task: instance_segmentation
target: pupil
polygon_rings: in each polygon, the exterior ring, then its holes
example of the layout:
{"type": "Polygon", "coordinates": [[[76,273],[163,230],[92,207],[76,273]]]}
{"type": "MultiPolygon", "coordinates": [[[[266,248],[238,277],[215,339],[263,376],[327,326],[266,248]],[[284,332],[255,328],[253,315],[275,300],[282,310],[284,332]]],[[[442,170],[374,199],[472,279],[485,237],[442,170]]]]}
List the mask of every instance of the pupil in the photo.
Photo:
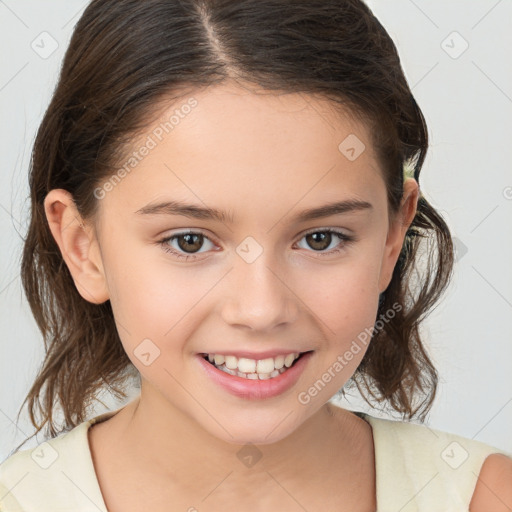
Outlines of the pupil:
{"type": "Polygon", "coordinates": [[[201,243],[189,243],[193,237],[194,237],[198,238],[201,242],[202,236],[203,235],[193,234],[186,234],[178,238],[178,243],[181,249],[185,250],[185,251],[191,248],[194,249],[200,249],[201,243]],[[181,240],[186,240],[186,242],[182,244],[181,240]],[[195,244],[198,247],[194,247],[195,244]]]}
{"type": "Polygon", "coordinates": [[[308,238],[312,239],[308,241],[309,245],[313,248],[317,249],[322,250],[326,249],[330,244],[331,240],[331,233],[326,233],[318,232],[307,235],[307,239],[308,238]],[[320,237],[320,241],[316,239],[320,237]],[[327,241],[327,244],[324,243],[327,241]]]}

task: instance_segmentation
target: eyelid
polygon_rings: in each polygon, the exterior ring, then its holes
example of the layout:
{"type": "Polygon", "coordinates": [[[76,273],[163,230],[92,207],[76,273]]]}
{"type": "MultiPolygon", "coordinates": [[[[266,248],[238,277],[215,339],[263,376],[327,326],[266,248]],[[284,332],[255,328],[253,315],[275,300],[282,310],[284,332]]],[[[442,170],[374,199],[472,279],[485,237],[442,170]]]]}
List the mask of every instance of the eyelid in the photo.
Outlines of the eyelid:
{"type": "Polygon", "coordinates": [[[160,240],[167,239],[171,239],[171,238],[189,234],[201,235],[205,238],[218,245],[216,238],[207,231],[200,228],[182,228],[165,234],[160,237],[160,240]]]}
{"type": "Polygon", "coordinates": [[[325,226],[321,227],[317,227],[309,229],[301,233],[299,239],[307,235],[312,233],[323,232],[330,232],[342,235],[349,237],[350,236],[352,236],[342,228],[325,226]]]}

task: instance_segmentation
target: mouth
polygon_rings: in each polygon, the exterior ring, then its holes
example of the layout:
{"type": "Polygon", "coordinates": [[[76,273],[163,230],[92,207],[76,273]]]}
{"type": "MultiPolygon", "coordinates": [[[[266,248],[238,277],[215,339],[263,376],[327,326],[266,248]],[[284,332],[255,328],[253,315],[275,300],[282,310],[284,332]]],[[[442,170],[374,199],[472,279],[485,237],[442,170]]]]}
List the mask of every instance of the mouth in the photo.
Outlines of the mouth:
{"type": "Polygon", "coordinates": [[[314,350],[303,352],[294,352],[287,354],[278,355],[274,358],[258,359],[238,358],[233,355],[198,353],[196,356],[205,375],[217,386],[235,396],[243,399],[258,400],[273,398],[288,392],[298,381],[309,364],[310,360],[313,356],[314,350]]]}
{"type": "Polygon", "coordinates": [[[269,358],[257,360],[246,358],[238,358],[234,356],[203,353],[199,354],[207,363],[219,370],[229,375],[251,380],[266,380],[273,379],[281,375],[294,366],[307,354],[314,352],[310,350],[311,351],[290,353],[286,355],[281,355],[274,358],[269,358]]]}

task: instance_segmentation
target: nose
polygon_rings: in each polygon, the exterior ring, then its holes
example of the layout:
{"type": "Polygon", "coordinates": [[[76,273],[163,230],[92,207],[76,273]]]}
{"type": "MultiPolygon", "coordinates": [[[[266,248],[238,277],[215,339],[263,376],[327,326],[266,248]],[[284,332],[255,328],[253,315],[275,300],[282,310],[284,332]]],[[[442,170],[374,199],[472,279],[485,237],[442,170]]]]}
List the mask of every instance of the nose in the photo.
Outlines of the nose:
{"type": "Polygon", "coordinates": [[[255,261],[249,263],[240,258],[236,260],[234,267],[227,277],[229,290],[225,301],[222,306],[222,319],[231,326],[242,327],[259,332],[270,332],[279,326],[284,327],[285,324],[291,324],[297,319],[299,312],[298,298],[293,294],[293,286],[286,274],[274,262],[272,264],[264,251],[255,261]]]}

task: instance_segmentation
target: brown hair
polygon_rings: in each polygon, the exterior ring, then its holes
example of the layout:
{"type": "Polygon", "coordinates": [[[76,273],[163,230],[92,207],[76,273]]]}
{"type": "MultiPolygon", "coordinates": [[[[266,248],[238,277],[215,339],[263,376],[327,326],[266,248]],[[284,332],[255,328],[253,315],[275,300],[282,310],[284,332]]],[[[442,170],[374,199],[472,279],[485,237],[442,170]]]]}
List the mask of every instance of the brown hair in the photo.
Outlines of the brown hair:
{"type": "MultiPolygon", "coordinates": [[[[60,433],[54,424],[54,407],[62,407],[65,431],[85,421],[88,407],[105,386],[118,398],[125,398],[126,380],[139,374],[125,353],[117,332],[109,300],[99,305],[85,301],[79,293],[46,221],[43,202],[49,190],[60,187],[70,192],[83,219],[94,219],[98,202],[92,191],[109,175],[135,133],[149,124],[161,98],[169,102],[192,90],[229,80],[253,84],[269,91],[301,92],[326,98],[364,119],[370,130],[388,191],[389,210],[396,214],[403,193],[404,165],[410,163],[417,183],[429,144],[425,121],[404,77],[397,51],[389,35],[362,0],[92,0],[77,23],[64,59],[59,81],[35,138],[30,171],[31,218],[22,256],[21,274],[24,291],[45,342],[46,355],[37,376],[21,408],[28,402],[30,418],[38,433],[46,423],[51,438],[60,433]],[[41,412],[42,422],[36,422],[36,407],[41,412]]],[[[453,266],[453,248],[448,225],[420,193],[417,213],[408,231],[390,283],[379,306],[379,315],[400,304],[383,328],[375,330],[367,352],[349,383],[355,383],[369,404],[365,391],[379,402],[385,401],[409,419],[419,412],[423,421],[434,400],[438,377],[422,343],[418,326],[448,285],[453,266]],[[425,246],[426,261],[419,265],[420,247],[425,246]],[[423,398],[419,405],[413,404],[418,395],[423,398]],[[417,279],[416,293],[410,284],[417,279]]]]}

